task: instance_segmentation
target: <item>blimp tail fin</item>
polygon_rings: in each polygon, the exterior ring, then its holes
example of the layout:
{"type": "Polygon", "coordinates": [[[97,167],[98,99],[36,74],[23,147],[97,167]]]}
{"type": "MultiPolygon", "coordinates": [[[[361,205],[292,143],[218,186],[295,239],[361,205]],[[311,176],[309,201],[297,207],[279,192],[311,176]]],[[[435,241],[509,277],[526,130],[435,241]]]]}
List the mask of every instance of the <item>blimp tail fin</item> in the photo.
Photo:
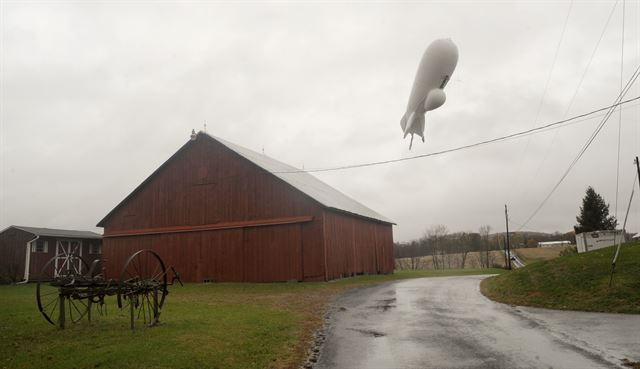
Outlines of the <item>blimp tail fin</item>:
{"type": "Polygon", "coordinates": [[[419,136],[424,137],[425,122],[425,116],[423,115],[419,115],[414,119],[413,128],[413,132],[414,132],[419,135],[419,136]]]}
{"type": "Polygon", "coordinates": [[[415,112],[412,112],[407,119],[406,112],[401,121],[401,125],[403,130],[404,135],[403,138],[407,138],[406,137],[410,132],[415,120],[415,112]]]}
{"type": "Polygon", "coordinates": [[[406,129],[405,134],[405,138],[409,134],[411,134],[411,139],[409,149],[411,151],[414,135],[415,134],[421,137],[423,143],[425,140],[424,135],[425,121],[425,117],[422,115],[418,115],[414,117],[412,116],[411,126],[406,129]]]}
{"type": "Polygon", "coordinates": [[[420,136],[422,140],[422,142],[425,142],[424,136],[425,124],[425,116],[421,116],[417,118],[416,117],[416,121],[414,124],[414,132],[420,136]]]}

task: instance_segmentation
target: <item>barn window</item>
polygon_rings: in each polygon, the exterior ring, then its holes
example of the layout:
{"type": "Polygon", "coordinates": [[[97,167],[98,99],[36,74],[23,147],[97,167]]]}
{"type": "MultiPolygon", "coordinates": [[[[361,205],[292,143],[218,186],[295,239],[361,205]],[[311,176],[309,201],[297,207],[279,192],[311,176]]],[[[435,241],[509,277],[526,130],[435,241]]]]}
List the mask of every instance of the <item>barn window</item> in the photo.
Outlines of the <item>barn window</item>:
{"type": "Polygon", "coordinates": [[[38,253],[47,253],[48,251],[48,241],[42,240],[37,240],[34,244],[32,241],[31,248],[31,252],[38,253]]]}
{"type": "Polygon", "coordinates": [[[101,254],[101,244],[97,243],[90,243],[89,246],[89,254],[101,254]]]}

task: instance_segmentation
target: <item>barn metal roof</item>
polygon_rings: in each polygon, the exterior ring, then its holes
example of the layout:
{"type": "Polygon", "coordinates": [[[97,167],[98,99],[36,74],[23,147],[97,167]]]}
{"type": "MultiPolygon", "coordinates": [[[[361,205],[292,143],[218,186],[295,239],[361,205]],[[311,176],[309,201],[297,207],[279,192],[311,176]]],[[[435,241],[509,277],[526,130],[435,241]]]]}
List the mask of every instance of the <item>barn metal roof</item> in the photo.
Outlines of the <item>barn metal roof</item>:
{"type": "Polygon", "coordinates": [[[10,227],[16,228],[33,234],[37,236],[43,236],[56,237],[67,238],[90,239],[101,239],[103,235],[93,232],[89,231],[67,230],[58,229],[42,228],[35,227],[17,226],[14,225],[10,227]]]}
{"type": "Polygon", "coordinates": [[[264,155],[214,136],[199,131],[199,135],[204,134],[213,139],[219,142],[233,151],[292,186],[326,207],[372,219],[388,223],[394,222],[316,178],[313,175],[264,155]]]}

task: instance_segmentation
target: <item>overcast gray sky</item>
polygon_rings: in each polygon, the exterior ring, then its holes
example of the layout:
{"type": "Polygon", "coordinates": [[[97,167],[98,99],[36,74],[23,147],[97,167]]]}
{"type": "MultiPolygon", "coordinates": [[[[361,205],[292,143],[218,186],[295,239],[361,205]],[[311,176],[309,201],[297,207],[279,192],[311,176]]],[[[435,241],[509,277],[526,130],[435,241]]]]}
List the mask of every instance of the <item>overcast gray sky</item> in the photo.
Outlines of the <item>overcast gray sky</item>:
{"type": "MultiPolygon", "coordinates": [[[[186,141],[192,129],[201,130],[206,119],[207,132],[298,167],[319,168],[406,157],[455,147],[527,129],[612,104],[620,89],[623,2],[573,2],[541,2],[381,2],[377,3],[211,2],[1,2],[1,34],[0,229],[12,224],[94,230],[97,222],[186,141]],[[447,103],[426,116],[426,143],[415,142],[411,152],[399,126],[420,57],[431,40],[450,36],[459,48],[459,65],[446,89],[447,103]],[[554,64],[554,56],[568,15],[566,29],[554,64]],[[588,69],[589,61],[602,34],[602,38],[588,69]],[[602,31],[613,8],[613,14],[603,35],[602,31]]],[[[503,205],[508,203],[513,221],[523,223],[547,195],[601,119],[595,118],[549,132],[454,153],[381,166],[314,174],[319,178],[396,222],[394,240],[404,241],[420,236],[429,225],[443,223],[452,231],[475,231],[484,223],[501,232],[504,228],[503,205]]],[[[528,226],[535,231],[571,231],[586,187],[591,184],[615,209],[618,117],[616,113],[572,172],[528,226]]],[[[629,103],[622,116],[619,212],[624,212],[635,174],[632,159],[640,150],[640,106],[629,103]]],[[[640,2],[626,1],[623,76],[627,81],[640,62],[640,2]]],[[[640,231],[640,203],[634,202],[628,229],[640,231]]],[[[639,82],[626,97],[640,96],[639,82]]]]}

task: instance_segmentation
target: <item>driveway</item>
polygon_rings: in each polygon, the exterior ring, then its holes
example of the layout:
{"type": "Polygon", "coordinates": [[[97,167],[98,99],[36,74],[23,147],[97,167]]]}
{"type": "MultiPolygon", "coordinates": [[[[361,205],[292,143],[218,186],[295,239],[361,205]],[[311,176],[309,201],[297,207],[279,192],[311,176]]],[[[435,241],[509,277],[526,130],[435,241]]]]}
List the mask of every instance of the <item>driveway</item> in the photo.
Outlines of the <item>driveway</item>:
{"type": "Polygon", "coordinates": [[[512,268],[516,269],[517,268],[524,267],[525,265],[522,261],[516,254],[511,252],[507,252],[506,250],[503,250],[503,253],[509,257],[509,253],[511,256],[511,260],[512,268]]]}
{"type": "Polygon", "coordinates": [[[581,368],[622,368],[623,359],[640,362],[640,316],[611,314],[559,311],[511,306],[493,302],[479,293],[479,283],[485,276],[449,277],[413,279],[351,291],[338,299],[326,333],[326,340],[315,368],[581,368]]]}

